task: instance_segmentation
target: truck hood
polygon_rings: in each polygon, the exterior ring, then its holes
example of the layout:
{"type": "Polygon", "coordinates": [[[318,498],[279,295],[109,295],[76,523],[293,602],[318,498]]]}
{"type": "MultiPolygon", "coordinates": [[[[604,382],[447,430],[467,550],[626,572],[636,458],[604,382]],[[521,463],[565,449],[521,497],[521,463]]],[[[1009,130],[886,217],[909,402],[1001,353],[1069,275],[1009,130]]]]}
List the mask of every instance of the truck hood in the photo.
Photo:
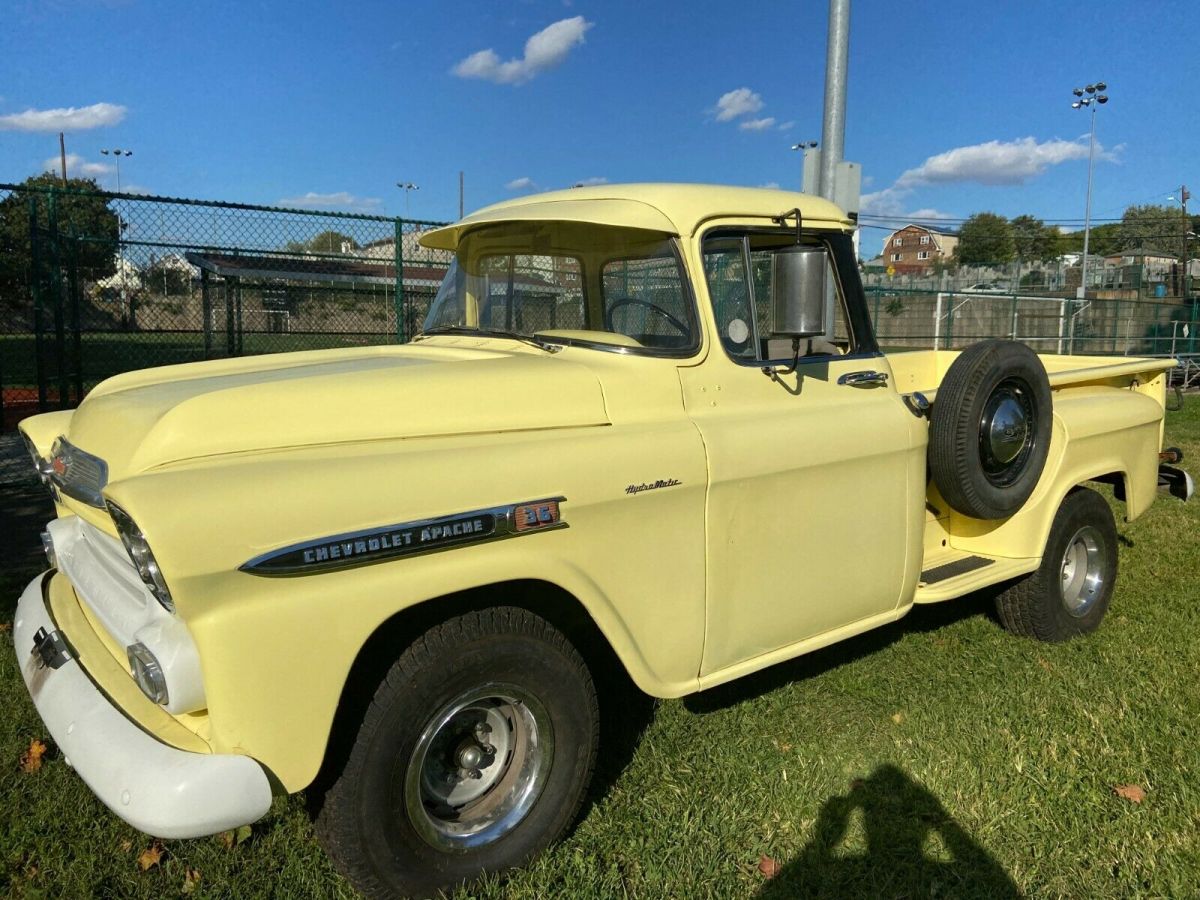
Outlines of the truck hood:
{"type": "Polygon", "coordinates": [[[111,481],[172,462],[219,454],[347,442],[609,424],[601,386],[594,372],[579,363],[526,351],[419,345],[334,351],[317,351],[206,362],[132,372],[104,381],[85,399],[71,419],[67,437],[77,447],[106,460],[111,481]]]}

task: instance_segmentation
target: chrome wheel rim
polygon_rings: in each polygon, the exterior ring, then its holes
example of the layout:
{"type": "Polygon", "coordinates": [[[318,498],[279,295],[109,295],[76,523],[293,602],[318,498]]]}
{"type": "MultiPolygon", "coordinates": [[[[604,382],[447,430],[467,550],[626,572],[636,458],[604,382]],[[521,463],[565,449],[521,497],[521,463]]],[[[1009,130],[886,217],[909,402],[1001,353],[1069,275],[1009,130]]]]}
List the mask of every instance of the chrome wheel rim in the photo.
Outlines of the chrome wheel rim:
{"type": "Polygon", "coordinates": [[[463,851],[493,843],[511,831],[524,819],[542,792],[549,772],[553,749],[553,729],[543,704],[522,688],[509,684],[488,684],[464,692],[431,716],[417,741],[405,775],[405,806],[411,823],[426,842],[440,850],[463,851]]]}
{"type": "Polygon", "coordinates": [[[1105,582],[1104,572],[1105,562],[1104,545],[1100,533],[1093,526],[1085,526],[1078,530],[1068,542],[1063,556],[1061,572],[1061,589],[1063,602],[1068,612],[1075,617],[1081,617],[1087,614],[1102,592],[1105,582]]]}

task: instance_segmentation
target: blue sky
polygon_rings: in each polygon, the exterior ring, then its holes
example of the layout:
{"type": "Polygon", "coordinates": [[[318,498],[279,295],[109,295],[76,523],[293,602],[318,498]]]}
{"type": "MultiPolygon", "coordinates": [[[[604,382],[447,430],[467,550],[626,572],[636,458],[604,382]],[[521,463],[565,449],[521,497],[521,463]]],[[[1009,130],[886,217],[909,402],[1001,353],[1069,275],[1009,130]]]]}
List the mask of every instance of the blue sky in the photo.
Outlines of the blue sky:
{"type": "MultiPolygon", "coordinates": [[[[405,196],[397,180],[420,185],[408,198],[412,217],[444,220],[457,214],[458,170],[465,170],[467,210],[533,189],[552,189],[583,181],[693,181],[797,187],[800,161],[789,145],[821,136],[827,4],[822,0],[744,3],[553,0],[402,3],[225,2],[32,0],[4,4],[0,34],[0,181],[20,181],[57,156],[57,130],[65,124],[73,168],[115,188],[115,175],[100,148],[133,148],[121,171],[123,186],[161,194],[405,214],[405,196]]],[[[846,158],[862,163],[869,212],[963,217],[980,210],[1081,220],[1086,186],[1088,113],[1070,109],[1071,87],[1104,79],[1112,100],[1098,112],[1094,217],[1114,218],[1130,203],[1165,202],[1182,182],[1200,191],[1200,110],[1194,100],[1200,55],[1200,2],[1185,0],[942,3],[917,7],[878,0],[852,0],[846,158]]]]}

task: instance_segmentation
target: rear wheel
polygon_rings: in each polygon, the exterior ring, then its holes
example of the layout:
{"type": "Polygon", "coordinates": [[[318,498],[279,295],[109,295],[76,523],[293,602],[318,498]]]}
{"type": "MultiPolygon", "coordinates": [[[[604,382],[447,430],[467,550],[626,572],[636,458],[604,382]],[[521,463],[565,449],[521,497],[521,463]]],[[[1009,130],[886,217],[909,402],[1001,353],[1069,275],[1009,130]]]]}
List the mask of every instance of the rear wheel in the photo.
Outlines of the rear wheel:
{"type": "Polygon", "coordinates": [[[592,679],[577,651],[558,630],[536,615],[517,608],[501,607],[462,615],[429,630],[403,652],[377,690],[343,770],[329,790],[317,820],[317,834],[335,862],[360,891],[374,897],[425,895],[521,864],[559,837],[573,821],[591,778],[598,740],[598,707],[592,679]]]}
{"type": "Polygon", "coordinates": [[[1013,633],[1045,641],[1062,641],[1096,629],[1105,615],[1111,600],[1117,573],[1117,532],[1111,509],[1102,496],[1088,489],[1078,489],[1065,498],[1055,517],[1041,564],[1036,571],[1010,587],[997,598],[997,611],[1002,624],[1013,633]]]}

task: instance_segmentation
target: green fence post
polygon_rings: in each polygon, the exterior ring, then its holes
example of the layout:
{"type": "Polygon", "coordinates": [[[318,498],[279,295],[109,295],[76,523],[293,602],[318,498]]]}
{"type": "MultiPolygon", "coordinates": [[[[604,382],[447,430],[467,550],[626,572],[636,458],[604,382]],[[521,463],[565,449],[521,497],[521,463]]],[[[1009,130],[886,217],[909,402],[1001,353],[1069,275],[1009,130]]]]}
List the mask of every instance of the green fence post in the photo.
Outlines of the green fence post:
{"type": "Polygon", "coordinates": [[[207,268],[201,268],[201,276],[202,327],[203,333],[204,359],[210,359],[212,355],[213,334],[212,327],[212,307],[209,289],[209,274],[207,268]]]}
{"type": "Polygon", "coordinates": [[[406,343],[409,337],[408,330],[406,295],[403,280],[403,220],[398,218],[394,221],[394,266],[395,274],[394,303],[396,318],[396,331],[398,343],[406,343]]]}
{"type": "Polygon", "coordinates": [[[236,289],[237,277],[230,277],[225,281],[224,290],[225,294],[226,318],[227,356],[231,357],[235,356],[235,332],[236,324],[234,308],[234,293],[236,289]]]}
{"type": "Polygon", "coordinates": [[[70,232],[70,239],[68,259],[68,284],[70,303],[73,358],[75,395],[75,403],[82,400],[83,390],[81,318],[80,309],[81,305],[78,272],[78,235],[73,227],[70,232]]]}
{"type": "Polygon", "coordinates": [[[38,229],[38,219],[37,196],[31,193],[29,201],[30,243],[31,252],[30,283],[33,304],[34,324],[34,361],[38,392],[38,407],[41,412],[46,411],[47,403],[46,378],[44,368],[44,345],[43,296],[41,272],[41,250],[38,229]]]}
{"type": "Polygon", "coordinates": [[[1119,297],[1114,300],[1114,312],[1112,329],[1113,333],[1112,353],[1115,355],[1117,351],[1118,338],[1120,325],[1120,310],[1121,306],[1119,297]]]}
{"type": "Polygon", "coordinates": [[[69,387],[66,359],[66,345],[65,322],[62,284],[63,280],[62,261],[59,246],[57,207],[57,192],[52,190],[49,195],[47,221],[50,239],[49,243],[52,263],[51,276],[51,295],[54,305],[55,348],[58,388],[58,404],[60,408],[68,403],[69,387]]]}

